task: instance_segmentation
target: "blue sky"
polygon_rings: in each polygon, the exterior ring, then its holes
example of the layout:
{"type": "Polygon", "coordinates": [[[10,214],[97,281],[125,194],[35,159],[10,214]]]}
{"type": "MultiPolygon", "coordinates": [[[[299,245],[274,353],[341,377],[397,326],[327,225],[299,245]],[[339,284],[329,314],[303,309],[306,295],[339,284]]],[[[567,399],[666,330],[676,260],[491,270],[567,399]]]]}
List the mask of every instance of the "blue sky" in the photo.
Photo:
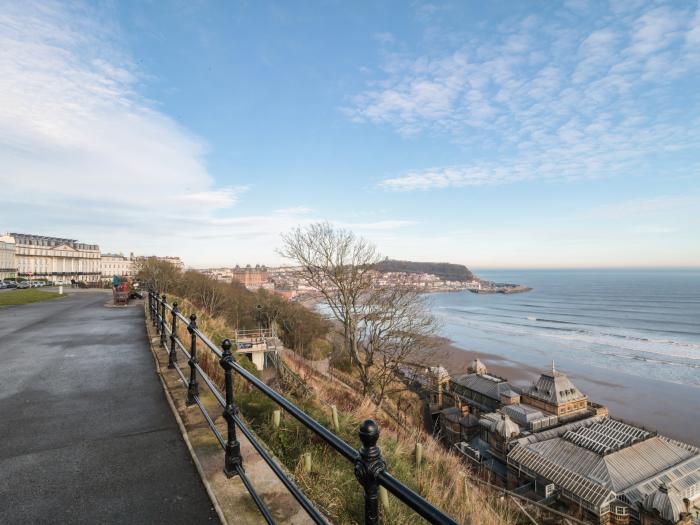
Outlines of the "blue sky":
{"type": "Polygon", "coordinates": [[[700,6],[699,2],[444,2],[109,2],[101,3],[3,2],[0,12],[0,229],[70,237],[100,244],[103,251],[173,254],[196,266],[281,262],[275,253],[280,233],[308,221],[327,220],[371,238],[388,257],[457,262],[478,267],[700,266],[700,6]]]}

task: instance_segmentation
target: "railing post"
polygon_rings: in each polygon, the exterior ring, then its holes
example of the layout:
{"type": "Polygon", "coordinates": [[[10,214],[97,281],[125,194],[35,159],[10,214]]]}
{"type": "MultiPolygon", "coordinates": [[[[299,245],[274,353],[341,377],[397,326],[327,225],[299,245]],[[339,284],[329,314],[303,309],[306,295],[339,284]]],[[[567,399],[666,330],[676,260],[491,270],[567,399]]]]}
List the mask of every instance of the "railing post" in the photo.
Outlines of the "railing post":
{"type": "Polygon", "coordinates": [[[355,465],[354,473],[357,479],[364,488],[365,496],[365,516],[364,521],[365,525],[376,525],[379,523],[378,504],[378,475],[386,469],[386,465],[382,457],[380,449],[376,444],[379,437],[379,427],[375,421],[368,419],[361,424],[359,431],[359,435],[362,445],[359,451],[359,457],[355,465]]]}
{"type": "Polygon", "coordinates": [[[240,452],[240,444],[237,439],[234,418],[238,411],[234,402],[233,393],[232,363],[233,357],[231,351],[232,344],[229,339],[225,339],[222,343],[223,354],[220,360],[220,364],[224,370],[225,378],[225,384],[226,406],[223,415],[226,420],[228,436],[225,452],[225,459],[224,472],[226,476],[230,478],[234,476],[238,473],[238,467],[242,468],[242,458],[240,452]]]}
{"type": "Polygon", "coordinates": [[[188,325],[187,329],[191,336],[190,353],[189,365],[190,367],[190,376],[186,401],[186,405],[191,405],[195,403],[195,397],[199,395],[196,373],[196,366],[197,362],[196,351],[196,345],[197,337],[195,332],[197,327],[196,322],[196,316],[194,313],[190,315],[190,322],[188,325]]]}
{"type": "Polygon", "coordinates": [[[167,295],[163,294],[161,300],[160,308],[161,312],[160,317],[160,342],[161,346],[165,345],[165,312],[166,296],[167,295]]]}
{"type": "Polygon", "coordinates": [[[160,326],[158,320],[158,316],[160,300],[160,297],[157,292],[154,292],[153,299],[153,312],[155,317],[154,320],[154,324],[157,335],[159,332],[159,328],[160,326]]]}
{"type": "Polygon", "coordinates": [[[176,333],[177,323],[177,312],[178,314],[177,302],[173,302],[172,313],[171,330],[170,337],[170,347],[168,367],[169,369],[175,368],[177,361],[176,339],[177,337],[176,333]]]}
{"type": "Polygon", "coordinates": [[[151,318],[153,326],[157,328],[157,309],[156,311],[157,297],[156,293],[152,288],[149,294],[150,300],[151,314],[151,318]]]}

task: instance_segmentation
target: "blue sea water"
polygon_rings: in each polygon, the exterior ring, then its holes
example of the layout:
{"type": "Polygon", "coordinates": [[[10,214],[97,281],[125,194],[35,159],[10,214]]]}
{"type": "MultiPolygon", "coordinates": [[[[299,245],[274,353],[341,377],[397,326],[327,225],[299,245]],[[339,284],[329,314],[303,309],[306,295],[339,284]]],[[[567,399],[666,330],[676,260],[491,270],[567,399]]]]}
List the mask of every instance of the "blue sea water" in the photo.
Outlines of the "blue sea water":
{"type": "Polygon", "coordinates": [[[521,364],[543,368],[549,367],[552,359],[565,368],[615,371],[632,376],[700,387],[700,270],[663,270],[610,269],[606,270],[523,270],[475,271],[479,277],[499,282],[512,282],[533,287],[531,292],[510,295],[496,294],[485,295],[466,292],[433,294],[430,298],[435,313],[442,324],[442,333],[461,347],[480,354],[501,356],[506,366],[516,367],[521,364]]]}

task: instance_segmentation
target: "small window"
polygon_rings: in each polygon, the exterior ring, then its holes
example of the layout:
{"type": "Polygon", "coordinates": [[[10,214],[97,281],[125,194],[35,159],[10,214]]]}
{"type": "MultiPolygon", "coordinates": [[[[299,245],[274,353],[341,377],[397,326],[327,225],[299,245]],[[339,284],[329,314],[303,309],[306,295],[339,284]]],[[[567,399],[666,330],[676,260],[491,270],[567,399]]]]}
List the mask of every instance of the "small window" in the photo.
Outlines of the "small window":
{"type": "Polygon", "coordinates": [[[629,511],[627,507],[619,505],[615,505],[614,513],[618,516],[624,516],[628,515],[629,511]]]}

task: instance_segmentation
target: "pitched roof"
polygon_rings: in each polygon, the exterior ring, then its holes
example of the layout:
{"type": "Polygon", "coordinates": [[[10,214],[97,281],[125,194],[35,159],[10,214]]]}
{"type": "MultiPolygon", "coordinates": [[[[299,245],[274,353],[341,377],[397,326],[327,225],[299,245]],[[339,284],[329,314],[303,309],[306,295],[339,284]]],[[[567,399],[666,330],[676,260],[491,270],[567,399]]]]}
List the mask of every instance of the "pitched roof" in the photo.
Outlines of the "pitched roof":
{"type": "Polygon", "coordinates": [[[517,395],[509,383],[502,379],[493,376],[482,374],[468,374],[452,378],[452,382],[481,394],[492,399],[500,401],[500,394],[517,395]]]}
{"type": "Polygon", "coordinates": [[[686,511],[682,496],[678,491],[663,484],[654,492],[647,495],[644,500],[644,507],[649,510],[655,510],[659,512],[660,516],[672,523],[677,522],[681,514],[686,511]]]}
{"type": "Polygon", "coordinates": [[[509,462],[515,464],[520,463],[557,483],[554,479],[549,478],[534,456],[525,454],[522,449],[568,472],[582,477],[606,490],[613,492],[630,504],[643,501],[646,495],[654,492],[663,482],[681,494],[700,480],[700,449],[662,436],[657,436],[636,427],[608,418],[586,425],[582,425],[573,430],[569,429],[562,435],[534,441],[523,439],[516,441],[519,445],[509,453],[509,462]],[[602,448],[595,443],[607,443],[608,437],[614,437],[618,442],[615,449],[602,448]],[[593,436],[595,441],[579,441],[579,435],[593,436]],[[524,457],[527,464],[518,459],[524,457]]]}
{"type": "Polygon", "coordinates": [[[521,425],[526,425],[530,422],[544,417],[544,414],[539,410],[524,404],[517,404],[515,405],[506,405],[501,408],[501,411],[506,414],[517,423],[521,425]]]}
{"type": "Polygon", "coordinates": [[[535,383],[523,391],[530,396],[552,404],[558,405],[577,400],[586,398],[570,380],[567,375],[553,368],[549,371],[543,372],[535,383]]]}
{"type": "Polygon", "coordinates": [[[614,493],[602,485],[592,481],[574,471],[560,465],[548,458],[541,455],[525,446],[519,445],[508,454],[508,463],[524,467],[543,476],[569,494],[586,502],[596,511],[600,512],[601,507],[607,504],[614,499],[614,493]]]}

